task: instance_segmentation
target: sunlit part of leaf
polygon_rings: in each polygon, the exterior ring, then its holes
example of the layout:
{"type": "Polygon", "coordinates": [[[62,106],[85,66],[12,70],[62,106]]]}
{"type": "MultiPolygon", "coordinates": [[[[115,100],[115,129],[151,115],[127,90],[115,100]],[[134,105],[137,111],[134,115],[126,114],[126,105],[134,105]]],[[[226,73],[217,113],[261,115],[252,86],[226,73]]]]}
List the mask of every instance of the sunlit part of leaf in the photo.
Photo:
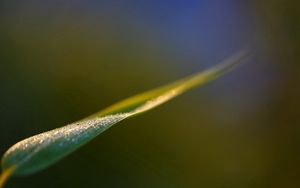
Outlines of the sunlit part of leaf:
{"type": "Polygon", "coordinates": [[[228,59],[224,62],[212,68],[200,73],[188,77],[170,84],[135,96],[127,99],[77,122],[43,133],[31,137],[19,142],[10,148],[4,155],[2,161],[2,165],[4,172],[13,168],[12,175],[25,175],[33,173],[43,169],[56,162],[67,155],[71,153],[115,124],[127,118],[149,110],[177,96],[190,89],[205,83],[220,76],[231,69],[247,56],[247,52],[241,52],[228,59]]]}
{"type": "MultiPolygon", "coordinates": [[[[236,66],[244,59],[250,55],[247,51],[242,51],[227,59],[223,62],[205,71],[198,73],[164,86],[142,93],[129,98],[119,102],[107,108],[86,118],[98,117],[110,114],[117,113],[122,113],[130,111],[142,105],[152,99],[163,95],[167,95],[173,92],[175,96],[179,95],[187,90],[191,89],[205,83],[218,77],[231,70],[236,66]]],[[[155,107],[158,105],[154,106],[155,107]]]]}
{"type": "Polygon", "coordinates": [[[13,173],[14,169],[14,167],[12,167],[7,169],[1,174],[0,179],[0,188],[2,188],[3,187],[5,183],[11,175],[13,173]]]}

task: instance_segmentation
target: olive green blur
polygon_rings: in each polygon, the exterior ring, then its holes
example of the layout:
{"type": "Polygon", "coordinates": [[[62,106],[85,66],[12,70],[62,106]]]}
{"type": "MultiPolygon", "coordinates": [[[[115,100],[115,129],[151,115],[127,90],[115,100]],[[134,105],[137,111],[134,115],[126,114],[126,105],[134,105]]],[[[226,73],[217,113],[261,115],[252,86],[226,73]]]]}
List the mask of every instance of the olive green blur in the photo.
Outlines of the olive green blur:
{"type": "MultiPolygon", "coordinates": [[[[212,29],[209,34],[200,32],[211,26],[212,22],[205,22],[188,32],[183,28],[189,26],[189,21],[175,28],[177,21],[172,22],[173,17],[168,17],[173,37],[165,31],[164,22],[157,23],[149,18],[142,19],[139,15],[129,15],[132,7],[138,6],[138,1],[127,2],[119,6],[120,1],[100,11],[93,9],[104,5],[91,5],[87,10],[83,2],[73,1],[61,3],[57,1],[55,7],[48,1],[21,1],[5,0],[0,2],[0,153],[1,157],[10,146],[27,137],[56,128],[86,117],[121,100],[149,89],[154,88],[213,66],[244,47],[250,48],[254,53],[251,60],[225,76],[147,113],[119,123],[83,147],[46,170],[33,175],[11,179],[4,187],[11,188],[64,188],[68,187],[143,188],[196,188],[200,187],[215,188],[267,188],[300,187],[300,99],[300,62],[299,2],[295,0],[253,1],[229,1],[221,6],[233,7],[232,18],[241,18],[239,23],[226,21],[225,29],[232,37],[232,41],[218,38],[222,33],[217,29],[212,29]],[[185,47],[187,35],[198,35],[185,47]],[[242,14],[251,17],[244,20],[242,14]],[[199,49],[197,41],[203,46],[199,49]],[[221,39],[214,42],[211,38],[221,39]],[[244,33],[247,25],[248,32],[244,33]]],[[[192,16],[203,20],[202,13],[212,5],[212,0],[193,9],[197,14],[192,16]]],[[[221,9],[210,11],[220,23],[224,22],[221,9]]],[[[171,2],[167,8],[159,4],[154,11],[175,9],[171,2]]],[[[175,19],[185,19],[182,12],[178,11],[175,19]]],[[[165,15],[151,14],[161,16],[162,21],[166,20],[165,15]]]]}

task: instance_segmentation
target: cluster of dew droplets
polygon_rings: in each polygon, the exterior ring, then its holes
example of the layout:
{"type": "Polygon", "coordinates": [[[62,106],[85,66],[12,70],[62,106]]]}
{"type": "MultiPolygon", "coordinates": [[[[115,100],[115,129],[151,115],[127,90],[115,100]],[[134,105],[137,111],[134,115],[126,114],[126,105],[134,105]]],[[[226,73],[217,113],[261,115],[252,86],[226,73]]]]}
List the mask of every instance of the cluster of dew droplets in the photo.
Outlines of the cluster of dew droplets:
{"type": "Polygon", "coordinates": [[[10,148],[4,155],[3,159],[10,159],[9,163],[14,163],[19,166],[28,161],[35,155],[40,151],[48,148],[48,146],[54,145],[62,148],[67,147],[71,145],[75,147],[81,140],[85,140],[91,139],[107,129],[116,123],[128,117],[128,114],[117,114],[113,115],[109,115],[101,118],[95,118],[91,120],[84,120],[67,125],[66,126],[49,131],[30,137],[24,140],[19,142],[10,148]]]}
{"type": "Polygon", "coordinates": [[[19,142],[10,148],[4,155],[3,159],[9,158],[11,161],[8,163],[15,163],[20,166],[28,161],[35,155],[42,150],[48,148],[48,146],[54,145],[59,147],[64,148],[72,146],[76,147],[76,145],[80,144],[84,140],[89,140],[93,138],[104,131],[109,128],[116,123],[128,117],[136,114],[141,113],[155,107],[167,101],[172,98],[178,94],[178,90],[174,89],[160,96],[147,101],[142,105],[130,112],[111,115],[85,120],[80,121],[49,131],[36,135],[19,142]],[[17,157],[21,150],[23,151],[21,156],[17,157]]]}

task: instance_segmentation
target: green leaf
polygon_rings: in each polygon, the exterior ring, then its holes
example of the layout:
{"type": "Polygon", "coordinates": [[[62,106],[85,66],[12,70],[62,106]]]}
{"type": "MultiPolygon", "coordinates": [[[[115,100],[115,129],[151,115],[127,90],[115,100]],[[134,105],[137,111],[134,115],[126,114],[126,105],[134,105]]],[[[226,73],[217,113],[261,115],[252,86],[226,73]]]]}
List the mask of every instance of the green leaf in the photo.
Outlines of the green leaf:
{"type": "Polygon", "coordinates": [[[244,52],[241,52],[236,54],[222,63],[212,68],[167,85],[158,88],[132,97],[115,104],[110,107],[92,115],[84,119],[57,129],[42,133],[23,140],[12,146],[4,155],[2,162],[4,173],[10,170],[12,175],[26,175],[34,173],[47,167],[71,153],[97,136],[115,124],[129,117],[145,112],[181,94],[190,89],[205,83],[220,76],[233,68],[248,55],[244,52]]]}

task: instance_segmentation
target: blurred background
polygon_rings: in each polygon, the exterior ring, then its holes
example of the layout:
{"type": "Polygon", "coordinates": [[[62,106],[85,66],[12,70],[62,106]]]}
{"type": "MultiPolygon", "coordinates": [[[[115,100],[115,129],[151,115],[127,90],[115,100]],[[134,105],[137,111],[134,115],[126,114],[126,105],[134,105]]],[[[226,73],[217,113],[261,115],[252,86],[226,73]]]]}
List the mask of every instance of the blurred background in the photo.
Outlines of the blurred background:
{"type": "Polygon", "coordinates": [[[31,176],[14,178],[8,182],[7,187],[16,188],[52,187],[163,188],[224,188],[257,187],[265,188],[300,187],[300,130],[299,126],[300,110],[300,67],[299,63],[300,35],[300,2],[295,0],[251,1],[228,0],[146,1],[73,0],[69,1],[27,1],[1,0],[0,5],[0,150],[1,155],[13,144],[29,136],[73,122],[104,108],[120,100],[143,91],[162,85],[217,64],[227,57],[245,48],[251,49],[253,58],[229,74],[198,89],[192,91],[154,110],[137,117],[121,122],[76,152],[50,168],[31,176]]]}

